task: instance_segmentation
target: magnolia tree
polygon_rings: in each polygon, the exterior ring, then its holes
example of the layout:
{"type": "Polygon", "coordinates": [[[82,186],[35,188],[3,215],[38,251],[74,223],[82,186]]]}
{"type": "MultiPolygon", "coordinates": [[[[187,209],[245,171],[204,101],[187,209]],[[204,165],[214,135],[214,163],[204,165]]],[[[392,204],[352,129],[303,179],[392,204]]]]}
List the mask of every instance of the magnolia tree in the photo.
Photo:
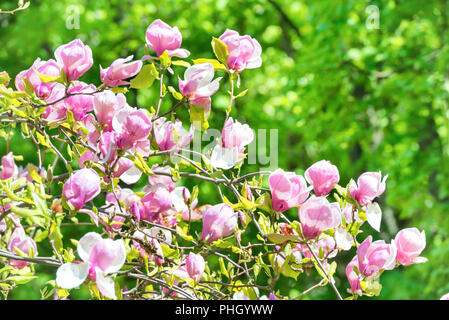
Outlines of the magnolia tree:
{"type": "Polygon", "coordinates": [[[0,271],[0,289],[6,298],[9,291],[38,277],[37,264],[54,267],[53,279],[41,290],[43,298],[68,298],[71,292],[85,285],[94,299],[289,299],[288,292],[276,283],[282,277],[291,277],[299,282],[314,269],[323,279],[293,299],[297,299],[318,287],[329,285],[338,299],[378,295],[381,289],[379,279],[384,270],[427,261],[420,255],[426,244],[424,231],[413,228],[402,229],[390,243],[363,236],[360,227],[366,222],[379,232],[382,213],[375,199],[385,191],[387,177],[378,172],[366,172],[342,188],[337,167],[325,159],[313,164],[301,175],[281,169],[239,174],[246,157],[246,148],[255,137],[252,129],[229,116],[235,101],[247,92],[240,89],[240,76],[247,69],[260,68],[262,48],[256,39],[228,29],[218,38],[212,38],[212,49],[217,59],[188,59],[190,52],[181,47],[182,37],[178,29],[156,19],[146,30],[146,55],[138,61],[131,56],[117,59],[108,67],[100,69],[101,85],[89,84],[78,80],[94,65],[91,48],[78,39],[56,48],[53,59],[46,61],[37,58],[30,68],[19,73],[12,84],[7,72],[0,73],[0,134],[6,141],[0,173],[0,254],[3,267],[0,271]],[[206,151],[189,148],[193,137],[208,129],[212,97],[226,80],[230,81],[229,102],[222,129],[214,147],[206,151]],[[10,135],[20,129],[23,139],[29,139],[35,144],[39,163],[16,165],[23,157],[10,151],[10,135]],[[127,89],[142,90],[159,84],[159,98],[151,108],[131,107],[126,100],[127,89]],[[339,292],[333,279],[338,265],[333,259],[342,251],[355,250],[355,258],[346,262],[347,292],[339,292]],[[211,184],[221,199],[220,203],[210,203],[210,199],[198,198],[200,185],[211,184]],[[176,113],[190,113],[190,127],[176,118],[176,113]],[[199,182],[190,190],[181,185],[186,178],[199,182]],[[54,161],[45,167],[45,154],[54,153],[54,161]],[[132,188],[140,179],[148,182],[143,189],[132,188]],[[57,163],[62,163],[67,171],[55,175],[57,163]],[[84,234],[76,231],[87,224],[92,230],[84,234]],[[172,103],[171,109],[163,110],[164,98],[172,103]],[[178,87],[164,85],[172,76],[178,87]],[[74,239],[65,235],[68,230],[79,237],[74,239]],[[41,256],[42,246],[52,253],[41,256]],[[257,236],[246,231],[251,225],[257,236]],[[298,212],[293,216],[286,215],[287,210],[298,212]]]}

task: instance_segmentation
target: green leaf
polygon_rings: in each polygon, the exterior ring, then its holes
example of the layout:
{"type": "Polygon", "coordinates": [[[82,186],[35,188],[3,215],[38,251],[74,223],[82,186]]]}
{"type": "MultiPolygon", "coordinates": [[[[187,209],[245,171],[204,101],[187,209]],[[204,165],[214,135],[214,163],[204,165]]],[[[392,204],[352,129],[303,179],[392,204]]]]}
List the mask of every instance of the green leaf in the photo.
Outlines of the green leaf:
{"type": "Polygon", "coordinates": [[[166,49],[160,57],[159,57],[161,64],[163,67],[165,69],[169,67],[171,63],[171,59],[168,55],[168,53],[166,49]]]}
{"type": "Polygon", "coordinates": [[[227,60],[229,55],[228,49],[226,44],[217,38],[213,37],[212,41],[212,45],[213,51],[215,55],[219,61],[225,64],[227,64],[227,60]]]}
{"type": "Polygon", "coordinates": [[[169,86],[168,85],[168,90],[176,100],[181,100],[183,99],[183,95],[180,93],[176,91],[177,90],[173,88],[175,87],[169,86]]]}
{"type": "Polygon", "coordinates": [[[142,68],[138,75],[130,81],[130,88],[140,89],[144,89],[149,87],[153,84],[156,77],[155,77],[153,72],[154,64],[147,64],[142,67],[142,68]]]}
{"type": "Polygon", "coordinates": [[[272,242],[277,244],[281,244],[288,241],[298,241],[300,240],[298,236],[286,236],[282,234],[277,234],[273,233],[271,234],[267,234],[268,239],[272,242]]]}
{"type": "Polygon", "coordinates": [[[176,66],[179,66],[186,67],[186,68],[190,67],[190,63],[187,62],[183,60],[172,60],[172,64],[176,66]]]}
{"type": "Polygon", "coordinates": [[[194,125],[195,129],[196,129],[203,132],[207,130],[209,128],[209,124],[206,117],[205,110],[204,108],[197,106],[191,105],[190,108],[190,122],[194,125]]]}
{"type": "Polygon", "coordinates": [[[193,60],[194,65],[195,64],[210,63],[211,63],[216,71],[226,71],[226,66],[215,59],[207,59],[202,58],[193,60]]]}

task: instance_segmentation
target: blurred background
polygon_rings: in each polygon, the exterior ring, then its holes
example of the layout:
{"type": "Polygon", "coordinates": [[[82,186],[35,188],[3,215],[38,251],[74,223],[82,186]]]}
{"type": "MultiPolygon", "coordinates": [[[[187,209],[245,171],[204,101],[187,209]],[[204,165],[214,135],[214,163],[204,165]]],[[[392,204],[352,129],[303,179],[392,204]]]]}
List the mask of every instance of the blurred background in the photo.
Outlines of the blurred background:
{"type": "MultiPolygon", "coordinates": [[[[278,129],[278,167],[301,174],[317,160],[328,159],[339,168],[342,186],[366,171],[381,171],[388,176],[386,191],[379,200],[384,213],[380,234],[374,234],[375,239],[391,240],[399,229],[414,226],[426,232],[427,246],[422,255],[430,260],[426,263],[388,271],[381,276],[382,290],[379,299],[438,299],[449,290],[449,158],[449,27],[449,1],[393,0],[372,1],[356,0],[194,0],[95,0],[32,0],[29,8],[14,15],[0,15],[0,71],[5,70],[13,77],[21,70],[29,68],[36,58],[49,59],[57,47],[76,38],[81,39],[93,49],[94,66],[81,80],[99,85],[99,65],[106,67],[116,58],[134,55],[137,59],[144,55],[145,31],[150,23],[158,18],[173,26],[177,25],[183,36],[183,47],[191,52],[190,58],[213,58],[210,43],[212,36],[218,37],[228,28],[256,38],[262,44],[262,68],[243,71],[241,89],[249,88],[247,95],[237,100],[232,116],[256,129],[278,129]]],[[[45,282],[54,278],[54,270],[36,267],[42,272],[39,278],[13,291],[10,299],[38,299],[45,282]]],[[[228,100],[229,83],[225,79],[221,81],[223,88],[212,99],[211,128],[222,128],[228,100]]],[[[309,276],[302,274],[295,280],[290,278],[282,279],[277,286],[285,295],[294,296],[319,280],[313,271],[309,276]]],[[[156,85],[152,88],[127,94],[129,104],[147,108],[157,103],[158,89],[156,85]]],[[[11,145],[14,154],[22,154],[25,159],[22,165],[31,162],[38,164],[34,145],[16,134],[11,145]]],[[[343,269],[355,253],[353,249],[339,259],[337,283],[341,293],[349,286],[343,269]]],[[[330,286],[313,290],[305,299],[335,299],[330,286]]],[[[213,188],[201,184],[200,203],[218,201],[213,188]]],[[[0,9],[15,9],[17,1],[0,0],[0,9]]],[[[243,172],[259,170],[264,164],[243,166],[243,172]]],[[[370,226],[363,226],[363,238],[371,232],[370,226]]],[[[0,155],[5,153],[5,142],[0,141],[0,155]]],[[[188,123],[186,110],[177,113],[188,123]]],[[[177,89],[177,81],[174,77],[168,81],[177,89]]],[[[293,209],[288,216],[297,219],[297,213],[293,209]]],[[[161,110],[168,110],[171,106],[168,100],[161,110]]],[[[183,67],[176,67],[175,72],[182,75],[183,67]]],[[[244,235],[251,237],[252,228],[244,235]]]]}

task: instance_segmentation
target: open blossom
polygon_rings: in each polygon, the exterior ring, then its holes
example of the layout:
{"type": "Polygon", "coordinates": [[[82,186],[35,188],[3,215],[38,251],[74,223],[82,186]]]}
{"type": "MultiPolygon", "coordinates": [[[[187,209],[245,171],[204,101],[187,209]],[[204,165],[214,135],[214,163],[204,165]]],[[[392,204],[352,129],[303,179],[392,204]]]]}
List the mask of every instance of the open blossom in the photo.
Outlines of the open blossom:
{"type": "Polygon", "coordinates": [[[125,96],[121,93],[116,95],[112,91],[106,90],[107,91],[100,92],[94,95],[93,102],[93,108],[98,122],[104,126],[104,131],[112,131],[112,120],[114,116],[119,110],[127,105],[125,96]]]}
{"type": "Polygon", "coordinates": [[[220,37],[219,39],[226,44],[228,49],[229,55],[227,60],[227,64],[229,67],[237,72],[241,72],[245,69],[252,69],[260,67],[262,63],[261,54],[262,50],[260,44],[256,39],[252,38],[248,35],[240,36],[238,32],[233,30],[227,29],[220,37]]]}
{"type": "Polygon", "coordinates": [[[356,255],[346,267],[345,272],[346,270],[346,275],[350,284],[351,288],[351,291],[357,294],[361,295],[362,293],[359,276],[357,274],[354,269],[354,267],[358,267],[358,260],[356,255]]]}
{"type": "Polygon", "coordinates": [[[77,171],[71,175],[69,179],[65,182],[62,193],[68,202],[73,206],[75,210],[79,210],[89,201],[93,199],[100,193],[101,189],[101,183],[100,178],[96,172],[92,169],[83,168],[77,171]]]}
{"type": "Polygon", "coordinates": [[[149,153],[150,144],[148,138],[149,134],[151,133],[152,125],[150,117],[147,111],[142,109],[136,110],[132,108],[123,108],[113,117],[112,124],[114,131],[118,134],[117,141],[117,147],[121,149],[128,150],[142,154],[143,156],[147,156],[149,153]]]}
{"type": "Polygon", "coordinates": [[[313,185],[316,196],[326,196],[334,187],[334,185],[338,183],[340,178],[338,168],[330,163],[330,161],[322,160],[315,163],[310,167],[306,170],[304,175],[306,179],[309,184],[313,185]]]}
{"type": "Polygon", "coordinates": [[[419,256],[426,246],[426,242],[425,231],[419,232],[418,228],[405,228],[407,229],[400,230],[395,237],[394,242],[397,248],[397,253],[396,260],[403,265],[409,265],[417,263],[422,263],[427,261],[427,259],[419,256]]]}
{"type": "Polygon", "coordinates": [[[157,56],[161,56],[166,49],[169,57],[174,56],[182,58],[187,58],[190,54],[190,52],[184,49],[180,49],[182,42],[182,36],[179,30],[176,26],[172,28],[167,24],[159,19],[153,21],[146,31],[146,42],[149,47],[156,52],[157,56]]]}
{"type": "Polygon", "coordinates": [[[68,81],[73,81],[77,79],[91,68],[93,64],[92,51],[90,47],[86,45],[79,39],[76,39],[66,44],[59,46],[55,51],[56,60],[62,67],[66,76],[68,81]]]}
{"type": "Polygon", "coordinates": [[[331,203],[324,197],[317,197],[313,196],[305,202],[299,209],[299,217],[301,224],[304,237],[311,239],[315,239],[322,231],[337,227],[341,222],[341,217],[342,215],[338,203],[331,203]]]}
{"type": "Polygon", "coordinates": [[[218,239],[232,234],[237,226],[237,215],[234,211],[230,205],[222,203],[209,207],[203,215],[202,219],[203,221],[202,240],[208,238],[208,242],[214,241],[218,239]]]}
{"type": "Polygon", "coordinates": [[[176,119],[175,124],[171,121],[167,121],[167,119],[163,117],[159,118],[161,119],[156,120],[153,127],[155,140],[159,147],[160,151],[169,150],[175,147],[182,147],[189,144],[192,140],[194,135],[194,128],[193,123],[190,127],[189,131],[185,130],[180,120],[176,119]]]}
{"type": "Polygon", "coordinates": [[[212,81],[214,74],[214,66],[210,63],[204,63],[191,66],[187,68],[184,74],[184,80],[181,80],[178,76],[180,93],[189,98],[189,101],[192,105],[199,106],[205,109],[206,116],[210,115],[211,97],[214,93],[215,94],[219,87],[219,82],[222,77],[217,78],[212,81]]]}
{"type": "Polygon", "coordinates": [[[285,172],[279,168],[272,173],[269,177],[269,184],[272,197],[272,204],[274,211],[283,212],[291,208],[296,207],[303,203],[309,195],[309,190],[303,177],[292,172],[285,172]]]}
{"type": "Polygon", "coordinates": [[[0,171],[0,179],[4,180],[14,176],[18,174],[18,168],[15,163],[13,154],[14,153],[10,152],[9,153],[4,156],[3,156],[1,160],[2,164],[0,171]]]}
{"type": "Polygon", "coordinates": [[[97,233],[93,232],[89,232],[80,239],[77,248],[77,252],[83,262],[65,263],[58,268],[56,275],[56,283],[60,288],[67,289],[75,288],[81,285],[88,277],[93,281],[95,281],[99,290],[104,296],[116,300],[114,280],[108,274],[117,273],[122,267],[126,260],[126,252],[123,240],[104,239],[97,233]]]}
{"type": "Polygon", "coordinates": [[[221,139],[214,148],[211,155],[211,165],[216,168],[229,169],[233,167],[244,159],[244,154],[245,146],[251,143],[254,138],[254,131],[246,124],[242,124],[239,122],[233,120],[231,116],[225,123],[222,132],[221,139]]]}
{"type": "Polygon", "coordinates": [[[394,269],[396,262],[396,256],[397,250],[394,241],[390,244],[386,244],[384,240],[379,240],[372,242],[372,236],[369,236],[361,243],[357,249],[358,266],[360,273],[366,276],[372,276],[377,274],[382,270],[390,270],[394,269]]]}
{"type": "Polygon", "coordinates": [[[22,79],[26,79],[33,87],[37,96],[45,100],[50,97],[52,90],[57,84],[56,82],[49,82],[45,83],[40,79],[39,74],[44,75],[55,77],[59,76],[61,68],[55,60],[51,59],[47,61],[43,61],[39,58],[37,58],[29,69],[23,71],[18,74],[15,79],[15,85],[18,90],[24,91],[25,87],[22,79]]]}
{"type": "Polygon", "coordinates": [[[203,257],[199,254],[195,254],[191,252],[190,252],[186,260],[186,269],[189,276],[191,278],[196,282],[200,281],[205,269],[205,262],[203,257]]]}
{"type": "Polygon", "coordinates": [[[372,202],[374,198],[380,196],[385,190],[386,186],[385,182],[389,175],[385,175],[382,180],[381,172],[365,172],[359,177],[357,181],[357,186],[353,180],[351,180],[350,191],[351,195],[360,205],[364,206],[372,202]]]}
{"type": "MultiPolygon", "coordinates": [[[[11,236],[8,246],[10,252],[17,254],[15,247],[19,250],[28,255],[31,248],[35,257],[38,253],[37,249],[36,244],[33,239],[27,236],[26,235],[23,227],[20,226],[15,228],[15,229],[11,236]]],[[[23,268],[29,264],[25,261],[21,261],[12,259],[11,258],[10,263],[14,268],[23,268]]]]}
{"type": "Polygon", "coordinates": [[[110,87],[114,87],[122,85],[126,85],[131,83],[123,80],[135,76],[139,72],[142,67],[142,61],[141,60],[129,62],[133,59],[132,55],[125,58],[120,58],[115,60],[108,68],[104,69],[100,66],[101,81],[110,87]]]}
{"type": "Polygon", "coordinates": [[[143,204],[145,209],[144,214],[140,216],[140,220],[141,219],[148,221],[155,221],[159,218],[159,214],[172,208],[172,204],[171,195],[167,188],[160,186],[154,186],[141,200],[143,204]]]}
{"type": "Polygon", "coordinates": [[[222,137],[222,146],[226,148],[237,148],[238,152],[241,153],[244,151],[245,146],[249,144],[253,141],[254,137],[254,133],[252,129],[246,124],[242,124],[238,121],[234,121],[232,117],[229,117],[227,121],[225,122],[221,137],[222,137]]]}

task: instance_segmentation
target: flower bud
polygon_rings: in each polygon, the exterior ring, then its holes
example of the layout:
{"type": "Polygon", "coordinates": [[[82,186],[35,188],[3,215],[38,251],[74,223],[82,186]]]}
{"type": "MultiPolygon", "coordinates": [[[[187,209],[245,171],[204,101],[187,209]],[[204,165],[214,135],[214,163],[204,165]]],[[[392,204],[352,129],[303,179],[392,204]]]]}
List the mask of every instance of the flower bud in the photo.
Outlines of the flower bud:
{"type": "Polygon", "coordinates": [[[424,249],[426,245],[426,239],[424,231],[420,232],[417,228],[406,228],[398,232],[394,240],[395,244],[397,248],[397,253],[396,260],[403,265],[409,265],[417,263],[422,263],[427,261],[427,259],[419,256],[424,249]]]}
{"type": "Polygon", "coordinates": [[[85,204],[93,199],[100,193],[101,189],[101,183],[100,178],[96,172],[92,169],[83,168],[77,171],[65,182],[62,193],[66,199],[74,208],[76,210],[83,208],[85,204]]]}
{"type": "Polygon", "coordinates": [[[338,168],[330,163],[330,161],[322,160],[315,163],[310,167],[306,170],[304,175],[308,183],[312,185],[317,196],[326,196],[333,189],[335,184],[339,183],[339,175],[338,168]]]}
{"type": "Polygon", "coordinates": [[[386,185],[385,182],[389,175],[385,175],[383,180],[380,172],[365,172],[359,177],[357,181],[357,186],[353,180],[351,180],[350,191],[351,195],[360,205],[364,206],[372,202],[374,198],[380,196],[385,190],[386,185]]]}
{"type": "Polygon", "coordinates": [[[234,211],[230,205],[222,203],[213,206],[207,209],[202,218],[203,222],[202,239],[204,241],[207,237],[209,242],[214,241],[218,239],[229,235],[234,232],[234,231],[237,226],[237,215],[234,211]]]}
{"type": "Polygon", "coordinates": [[[394,242],[391,244],[387,244],[382,240],[372,242],[372,237],[370,236],[361,243],[357,249],[357,253],[358,263],[360,273],[366,276],[371,276],[376,275],[382,270],[391,270],[395,267],[397,250],[394,242]]]}
{"type": "Polygon", "coordinates": [[[56,61],[61,65],[63,69],[68,81],[73,81],[77,79],[91,68],[93,64],[92,51],[90,47],[86,45],[84,45],[82,41],[78,39],[76,39],[66,44],[59,46],[55,52],[56,61]]]}
{"type": "Polygon", "coordinates": [[[167,24],[159,19],[157,19],[147,28],[146,33],[146,42],[149,47],[156,52],[157,56],[161,56],[166,49],[169,56],[174,56],[182,58],[186,58],[190,55],[189,51],[184,49],[180,49],[182,42],[182,36],[179,30],[176,26],[172,28],[167,24]]]}
{"type": "Polygon", "coordinates": [[[307,198],[309,194],[305,180],[303,177],[292,172],[284,172],[282,169],[278,169],[270,175],[269,180],[270,189],[272,196],[272,204],[274,211],[283,212],[291,208],[296,207],[303,203],[307,198]]]}
{"type": "Polygon", "coordinates": [[[205,262],[202,256],[201,255],[190,252],[186,260],[186,268],[190,278],[191,278],[197,283],[200,281],[202,276],[205,269],[205,262]]]}

